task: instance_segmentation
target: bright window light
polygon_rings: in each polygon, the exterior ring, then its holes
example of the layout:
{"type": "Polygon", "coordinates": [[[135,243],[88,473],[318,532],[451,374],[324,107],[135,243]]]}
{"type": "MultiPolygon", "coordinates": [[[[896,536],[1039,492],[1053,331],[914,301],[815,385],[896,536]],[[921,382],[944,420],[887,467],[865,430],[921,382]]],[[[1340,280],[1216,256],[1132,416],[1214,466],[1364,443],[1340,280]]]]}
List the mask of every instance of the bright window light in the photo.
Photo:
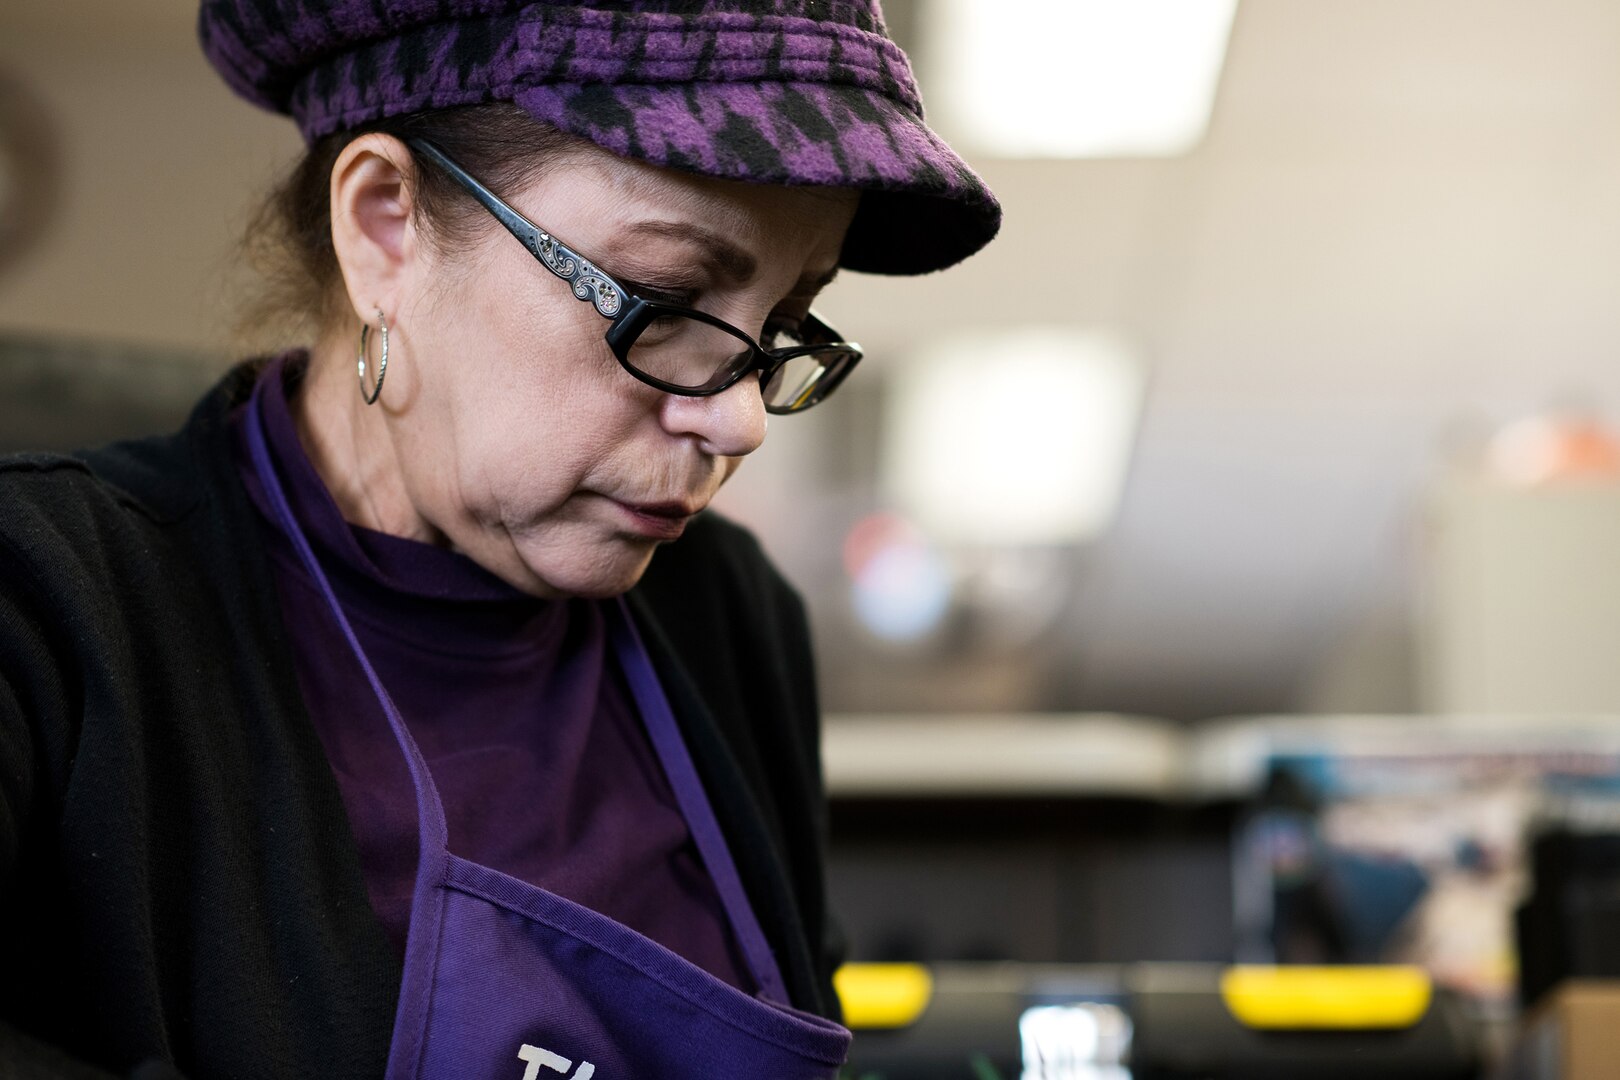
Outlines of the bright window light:
{"type": "Polygon", "coordinates": [[[924,8],[931,119],[950,136],[971,142],[987,154],[1008,157],[1101,157],[1174,156],[1188,152],[1201,141],[1208,126],[1237,0],[941,0],[931,0],[924,8]]]}
{"type": "Polygon", "coordinates": [[[886,420],[882,466],[888,499],[939,544],[1010,546],[1072,543],[1097,536],[1112,522],[1121,495],[1145,385],[1144,369],[1122,342],[1112,336],[1057,329],[1029,329],[982,336],[958,335],[911,357],[895,371],[886,420]]]}

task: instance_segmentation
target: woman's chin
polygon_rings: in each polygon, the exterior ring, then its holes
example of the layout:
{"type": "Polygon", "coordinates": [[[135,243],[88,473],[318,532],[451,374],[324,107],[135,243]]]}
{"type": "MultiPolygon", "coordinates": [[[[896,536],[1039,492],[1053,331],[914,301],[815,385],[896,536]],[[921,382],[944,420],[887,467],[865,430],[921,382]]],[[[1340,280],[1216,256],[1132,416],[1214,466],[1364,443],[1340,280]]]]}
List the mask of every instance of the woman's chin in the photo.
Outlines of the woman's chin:
{"type": "Polygon", "coordinates": [[[621,595],[635,586],[644,574],[657,547],[653,543],[627,550],[606,552],[580,562],[535,559],[525,560],[524,568],[527,572],[524,581],[508,581],[521,591],[543,598],[577,597],[588,599],[606,599],[621,595]]]}

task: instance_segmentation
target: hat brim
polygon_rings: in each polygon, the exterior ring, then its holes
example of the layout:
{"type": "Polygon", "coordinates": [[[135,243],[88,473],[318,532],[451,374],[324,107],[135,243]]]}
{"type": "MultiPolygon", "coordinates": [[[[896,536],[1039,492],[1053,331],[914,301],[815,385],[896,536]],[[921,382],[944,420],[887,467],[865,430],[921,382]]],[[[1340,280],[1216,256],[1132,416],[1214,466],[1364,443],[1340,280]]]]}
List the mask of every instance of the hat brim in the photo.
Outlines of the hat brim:
{"type": "Polygon", "coordinates": [[[890,274],[919,274],[951,266],[984,247],[998,232],[1002,210],[987,186],[918,116],[879,93],[856,86],[833,83],[692,82],[680,84],[552,84],[517,88],[511,99],[537,119],[624,156],[697,174],[756,183],[844,187],[864,193],[839,261],[850,270],[890,274]]]}

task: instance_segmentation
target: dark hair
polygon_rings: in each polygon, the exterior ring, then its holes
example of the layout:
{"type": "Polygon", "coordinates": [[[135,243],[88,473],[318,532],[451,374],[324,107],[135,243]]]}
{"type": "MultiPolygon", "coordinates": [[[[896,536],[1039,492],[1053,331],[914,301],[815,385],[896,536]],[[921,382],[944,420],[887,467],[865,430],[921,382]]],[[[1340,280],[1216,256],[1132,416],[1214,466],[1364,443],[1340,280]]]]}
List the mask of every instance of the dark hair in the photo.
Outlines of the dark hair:
{"type": "MultiPolygon", "coordinates": [[[[243,244],[248,263],[262,279],[238,328],[246,338],[272,340],[281,346],[294,343],[292,336],[316,332],[343,313],[340,273],[332,241],[330,191],[331,173],[344,148],[358,136],[375,132],[428,139],[502,196],[532,180],[572,139],[509,103],[493,103],[394,116],[319,139],[269,193],[249,222],[243,244]]],[[[441,170],[418,163],[411,190],[414,222],[440,250],[475,237],[496,223],[441,170]]]]}

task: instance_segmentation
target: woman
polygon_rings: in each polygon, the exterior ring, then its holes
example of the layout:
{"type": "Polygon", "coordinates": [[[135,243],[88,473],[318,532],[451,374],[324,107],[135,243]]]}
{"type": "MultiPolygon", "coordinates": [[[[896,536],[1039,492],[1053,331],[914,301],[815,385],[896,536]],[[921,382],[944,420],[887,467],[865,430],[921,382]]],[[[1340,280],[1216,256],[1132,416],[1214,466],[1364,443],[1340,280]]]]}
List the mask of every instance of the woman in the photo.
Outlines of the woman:
{"type": "Polygon", "coordinates": [[[0,971],[0,1063],[29,1075],[764,1078],[833,1077],[848,1048],[829,981],[837,953],[823,908],[815,700],[802,607],[747,536],[703,508],[765,433],[766,415],[807,409],[833,390],[860,358],[810,307],[837,268],[920,273],[964,258],[994,235],[1000,211],[977,177],[923,126],[908,67],[865,0],[559,3],[204,0],[199,27],[208,57],[238,92],[296,119],[312,148],[273,204],[314,344],[229,374],[177,435],[69,457],[29,456],[0,464],[0,902],[0,971]]]}

